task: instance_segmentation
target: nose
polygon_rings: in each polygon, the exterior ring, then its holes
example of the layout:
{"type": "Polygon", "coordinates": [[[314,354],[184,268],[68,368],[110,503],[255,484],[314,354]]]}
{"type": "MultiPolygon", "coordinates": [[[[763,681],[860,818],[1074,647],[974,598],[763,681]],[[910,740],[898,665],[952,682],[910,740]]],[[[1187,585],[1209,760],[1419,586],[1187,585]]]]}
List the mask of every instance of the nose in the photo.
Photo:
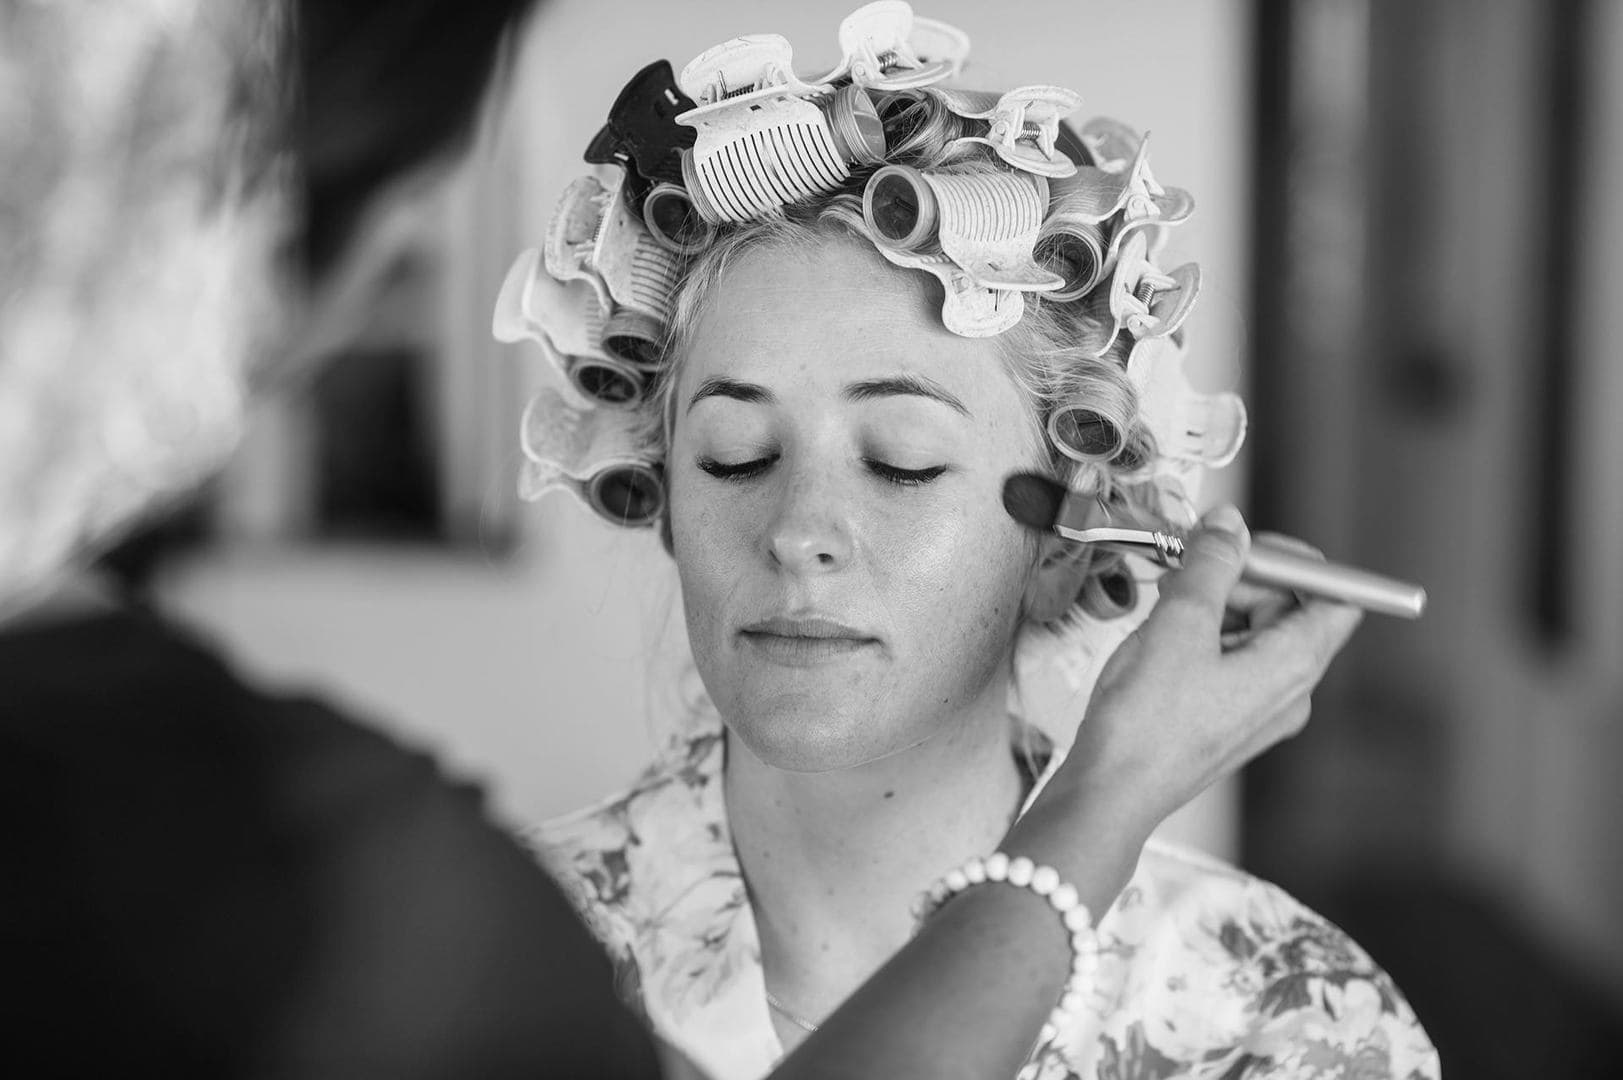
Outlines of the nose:
{"type": "Polygon", "coordinates": [[[785,570],[795,574],[827,572],[844,567],[851,559],[852,541],[847,503],[827,470],[801,468],[790,477],[781,494],[776,511],[767,529],[766,538],[770,557],[785,570]]]}

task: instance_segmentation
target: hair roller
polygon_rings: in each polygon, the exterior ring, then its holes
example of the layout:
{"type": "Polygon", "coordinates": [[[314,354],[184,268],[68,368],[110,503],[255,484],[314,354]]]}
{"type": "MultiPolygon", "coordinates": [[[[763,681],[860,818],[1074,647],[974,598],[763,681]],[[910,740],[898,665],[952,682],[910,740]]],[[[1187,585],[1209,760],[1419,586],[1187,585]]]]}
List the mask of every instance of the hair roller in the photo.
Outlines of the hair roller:
{"type": "Polygon", "coordinates": [[[666,498],[662,472],[657,465],[640,463],[614,466],[601,470],[594,474],[588,486],[588,502],[592,509],[611,523],[627,527],[640,527],[654,524],[663,514],[666,498]]]}
{"type": "Polygon", "coordinates": [[[602,335],[603,349],[611,358],[637,371],[651,373],[660,364],[660,343],[663,331],[663,323],[639,311],[618,308],[604,320],[602,335]]]}
{"type": "Polygon", "coordinates": [[[1063,287],[1065,281],[1034,262],[1034,249],[1049,198],[1046,178],[1009,171],[978,174],[925,171],[894,164],[877,171],[864,187],[863,218],[881,245],[916,253],[933,252],[937,246],[978,286],[992,290],[1048,292],[1063,287]]]}
{"type": "Polygon", "coordinates": [[[838,190],[850,176],[852,167],[881,163],[886,149],[883,125],[867,92],[854,84],[839,89],[804,83],[792,73],[792,52],[787,41],[776,34],[736,38],[705,52],[683,69],[679,82],[699,104],[676,119],[698,131],[692,149],[682,151],[682,178],[699,212],[713,223],[745,221],[766,215],[791,202],[838,190]]]}
{"type": "Polygon", "coordinates": [[[1069,459],[1084,463],[1104,463],[1116,458],[1125,447],[1125,440],[1119,427],[1112,421],[1087,407],[1079,405],[1063,405],[1052,411],[1046,425],[1049,437],[1054,446],[1069,459]]]}
{"type": "Polygon", "coordinates": [[[715,227],[700,210],[689,191],[676,183],[661,183],[650,189],[642,204],[641,213],[650,235],[663,247],[680,255],[691,256],[703,251],[715,239],[715,227]]]}
{"type": "Polygon", "coordinates": [[[520,479],[520,497],[532,501],[552,490],[565,490],[606,520],[621,526],[651,525],[665,509],[665,489],[661,465],[642,437],[640,418],[633,413],[577,405],[555,388],[545,387],[528,404],[521,423],[521,446],[527,460],[520,479]]]}
{"type": "Polygon", "coordinates": [[[1078,604],[1086,614],[1102,621],[1108,621],[1127,615],[1136,609],[1139,595],[1137,582],[1126,563],[1120,559],[1085,580],[1078,596],[1078,604]]]}

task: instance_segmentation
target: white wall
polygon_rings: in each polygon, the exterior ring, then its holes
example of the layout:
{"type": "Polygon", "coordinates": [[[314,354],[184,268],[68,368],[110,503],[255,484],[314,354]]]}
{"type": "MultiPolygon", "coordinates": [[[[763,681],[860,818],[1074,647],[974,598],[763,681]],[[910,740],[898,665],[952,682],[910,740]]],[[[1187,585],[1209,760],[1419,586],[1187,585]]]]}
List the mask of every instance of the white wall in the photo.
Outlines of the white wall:
{"type": "MultiPolygon", "coordinates": [[[[167,605],[220,638],[245,668],[278,685],[313,688],[341,699],[487,782],[503,814],[532,822],[606,793],[632,775],[650,749],[649,695],[670,696],[684,653],[673,571],[651,535],[614,532],[557,496],[528,510],[526,543],[512,561],[374,549],[218,550],[180,570],[163,589],[167,605]]],[[[996,88],[1046,81],[1072,86],[1085,97],[1081,116],[1109,113],[1154,133],[1151,158],[1158,180],[1194,191],[1198,216],[1175,235],[1172,255],[1200,259],[1207,284],[1190,326],[1220,381],[1232,381],[1241,350],[1246,258],[1248,6],[1240,0],[1064,0],[1011,4],[943,0],[914,6],[969,31],[975,46],[965,83],[996,88]]],[[[522,53],[511,104],[477,163],[517,159],[522,200],[508,244],[485,253],[494,281],[519,249],[539,243],[554,202],[566,183],[584,170],[579,156],[625,78],[648,61],[666,55],[677,68],[702,49],[737,33],[775,31],[789,37],[807,68],[834,61],[836,26],[855,1],[638,3],[627,0],[554,0],[544,5],[522,53]]],[[[1235,849],[1234,792],[1218,791],[1173,827],[1176,834],[1224,854],[1235,849]]],[[[482,303],[450,302],[470,339],[484,340],[492,291],[482,303]]],[[[539,360],[524,347],[506,353],[531,382],[541,377],[539,360]]],[[[462,198],[503,188],[473,175],[462,198]]]]}

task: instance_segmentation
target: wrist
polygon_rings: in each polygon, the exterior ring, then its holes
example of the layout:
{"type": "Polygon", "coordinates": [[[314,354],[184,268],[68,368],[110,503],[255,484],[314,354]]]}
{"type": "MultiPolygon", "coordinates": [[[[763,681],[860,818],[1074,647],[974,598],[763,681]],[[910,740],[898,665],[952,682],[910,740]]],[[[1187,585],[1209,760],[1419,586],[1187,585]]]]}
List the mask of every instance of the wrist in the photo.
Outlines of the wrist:
{"type": "Polygon", "coordinates": [[[1026,855],[1038,862],[1054,866],[1064,879],[1076,885],[1090,909],[1099,914],[1106,910],[1130,878],[1146,840],[1159,821],[1151,819],[1132,792],[1115,783],[1095,783],[1079,771],[1067,772],[1063,766],[1052,776],[1032,804],[1010,830],[1001,847],[1012,855],[1026,855]]]}

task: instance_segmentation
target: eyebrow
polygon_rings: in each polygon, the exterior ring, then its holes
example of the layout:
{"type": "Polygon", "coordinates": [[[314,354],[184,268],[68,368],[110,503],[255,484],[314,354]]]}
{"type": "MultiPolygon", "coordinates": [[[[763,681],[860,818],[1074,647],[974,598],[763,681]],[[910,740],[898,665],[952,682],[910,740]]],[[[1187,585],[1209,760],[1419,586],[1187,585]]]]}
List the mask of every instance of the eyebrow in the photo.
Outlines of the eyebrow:
{"type": "Polygon", "coordinates": [[[765,387],[720,376],[716,376],[705,380],[691,398],[687,406],[687,411],[691,411],[694,406],[702,400],[712,397],[728,398],[746,403],[771,404],[776,400],[773,394],[765,387]]]}
{"type": "Polygon", "coordinates": [[[898,396],[921,396],[938,402],[967,417],[972,415],[960,399],[938,383],[926,377],[912,374],[901,375],[857,382],[847,385],[843,394],[849,401],[858,402],[898,396]]]}
{"type": "MultiPolygon", "coordinates": [[[[917,396],[936,401],[967,417],[972,414],[960,399],[938,383],[924,376],[905,374],[856,382],[846,385],[843,395],[848,401],[859,402],[899,396],[917,396]]],[[[721,376],[708,378],[699,388],[686,406],[689,412],[699,401],[712,397],[727,398],[747,403],[769,405],[775,403],[776,398],[766,387],[721,376]]]]}

